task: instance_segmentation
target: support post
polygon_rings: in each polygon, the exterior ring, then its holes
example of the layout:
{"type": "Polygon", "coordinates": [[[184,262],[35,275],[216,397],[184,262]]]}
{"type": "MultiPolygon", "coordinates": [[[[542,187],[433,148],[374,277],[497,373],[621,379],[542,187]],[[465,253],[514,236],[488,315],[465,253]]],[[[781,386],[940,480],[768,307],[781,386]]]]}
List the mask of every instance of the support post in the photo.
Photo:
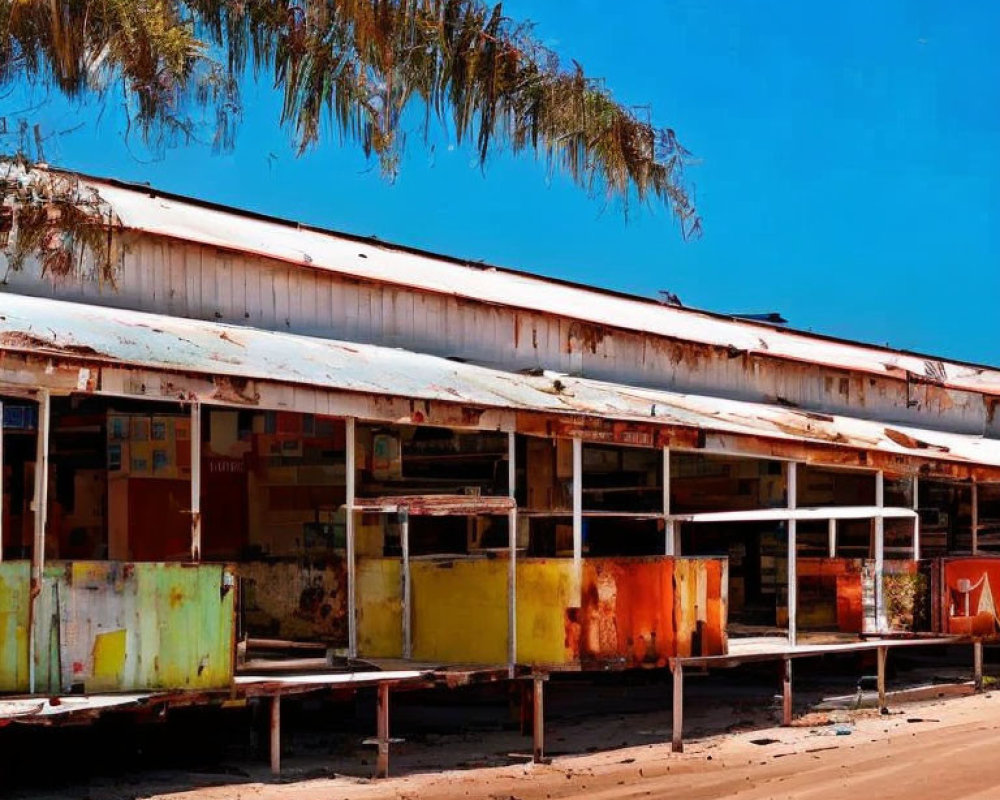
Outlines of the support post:
{"type": "Polygon", "coordinates": [[[412,590],[410,556],[408,511],[404,510],[399,511],[400,538],[402,557],[402,624],[403,658],[412,659],[412,590]]]}
{"type": "Polygon", "coordinates": [[[535,674],[533,678],[533,746],[532,761],[537,764],[545,763],[544,746],[545,733],[544,724],[544,691],[545,675],[535,674]]]}
{"type": "Polygon", "coordinates": [[[828,554],[831,559],[836,558],[837,544],[837,519],[830,519],[828,522],[828,554]]]}
{"type": "Polygon", "coordinates": [[[573,571],[578,605],[582,588],[582,552],[583,542],[582,493],[582,440],[576,437],[572,442],[572,458],[573,466],[572,489],[573,562],[573,571]]]}
{"type": "Polygon", "coordinates": [[[971,547],[973,555],[977,555],[979,550],[978,545],[979,516],[978,503],[978,485],[974,480],[971,486],[971,547]]]}
{"type": "Polygon", "coordinates": [[[516,504],[516,436],[514,432],[508,432],[508,480],[509,496],[515,503],[508,515],[509,541],[508,590],[508,667],[509,678],[513,678],[517,661],[517,601],[516,578],[517,536],[518,518],[516,504]]]}
{"type": "Polygon", "coordinates": [[[887,708],[886,699],[886,666],[888,651],[887,647],[883,646],[877,648],[877,675],[878,705],[880,712],[887,708]]]}
{"type": "Polygon", "coordinates": [[[281,771],[281,699],[280,694],[276,694],[271,697],[270,718],[270,764],[272,775],[279,776],[281,771]]]}
{"type": "MultiPolygon", "coordinates": [[[[797,521],[791,518],[787,523],[788,538],[787,587],[788,601],[788,639],[790,645],[795,646],[797,639],[797,521]]],[[[787,477],[787,503],[789,509],[795,509],[797,505],[797,462],[789,462],[787,477]]]]}
{"type": "MultiPolygon", "coordinates": [[[[878,632],[884,632],[885,628],[884,597],[883,577],[884,569],[884,517],[880,514],[874,519],[875,541],[875,598],[876,624],[878,632]]],[[[880,469],[876,474],[876,505],[880,511],[884,508],[884,473],[880,469]]]]}
{"type": "Polygon", "coordinates": [[[4,462],[3,439],[3,403],[0,401],[0,562],[3,562],[3,550],[4,540],[3,519],[5,510],[3,505],[4,487],[4,462]]]}
{"type": "Polygon", "coordinates": [[[983,645],[982,641],[977,639],[973,644],[973,680],[975,691],[980,692],[983,688],[983,645]]]}
{"type": "Polygon", "coordinates": [[[49,463],[49,436],[51,405],[49,390],[41,389],[38,398],[38,421],[37,426],[33,508],[34,516],[34,532],[30,580],[28,645],[29,649],[29,693],[34,693],[36,689],[36,641],[38,597],[41,591],[44,566],[47,516],[47,502],[49,463]]]}
{"type": "Polygon", "coordinates": [[[683,753],[683,666],[678,660],[673,663],[673,672],[672,737],[671,750],[675,753],[683,753]]]}
{"type": "Polygon", "coordinates": [[[389,716],[389,683],[383,682],[378,684],[377,695],[377,743],[376,778],[387,778],[389,774],[390,723],[389,716]]]}
{"type": "Polygon", "coordinates": [[[358,654],[357,644],[358,640],[356,602],[356,566],[355,543],[355,483],[356,479],[355,462],[355,419],[349,416],[345,421],[345,468],[346,486],[345,509],[345,526],[348,604],[348,651],[350,659],[357,658],[358,654]]]}
{"type": "Polygon", "coordinates": [[[914,517],[913,524],[913,561],[920,561],[920,530],[919,507],[919,478],[915,475],[912,479],[912,502],[913,510],[918,514],[914,517]]]}
{"type": "Polygon", "coordinates": [[[190,408],[191,428],[190,438],[191,444],[191,477],[190,486],[191,496],[190,500],[191,510],[191,538],[190,555],[193,562],[201,561],[202,541],[201,493],[201,481],[202,423],[201,404],[197,401],[193,401],[190,408]]]}
{"type": "Polygon", "coordinates": [[[792,659],[788,657],[783,659],[783,669],[782,692],[783,703],[782,710],[782,726],[790,726],[793,719],[793,700],[792,677],[792,659]]]}
{"type": "Polygon", "coordinates": [[[669,517],[671,513],[670,490],[670,449],[665,446],[662,450],[663,493],[662,504],[665,523],[664,528],[664,555],[669,556],[678,555],[676,546],[675,535],[676,524],[669,517]]]}

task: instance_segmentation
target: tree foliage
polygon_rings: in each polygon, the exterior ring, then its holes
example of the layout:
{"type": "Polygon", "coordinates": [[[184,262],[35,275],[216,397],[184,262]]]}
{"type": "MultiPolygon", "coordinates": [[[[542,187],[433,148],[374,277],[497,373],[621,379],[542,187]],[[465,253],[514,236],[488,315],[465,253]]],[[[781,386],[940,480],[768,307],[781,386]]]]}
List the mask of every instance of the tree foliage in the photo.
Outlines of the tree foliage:
{"type": "Polygon", "coordinates": [[[239,82],[246,77],[269,78],[283,97],[281,122],[290,128],[297,148],[306,149],[331,130],[378,159],[385,172],[395,173],[405,143],[404,112],[413,105],[422,108],[424,134],[435,124],[443,124],[457,143],[471,143],[483,165],[497,147],[536,154],[585,189],[627,203],[632,199],[663,202],[679,220],[685,236],[700,230],[699,218],[682,172],[688,155],[671,130],[655,127],[642,113],[615,100],[601,81],[588,77],[575,61],[569,68],[534,38],[531,27],[506,18],[500,5],[490,7],[479,0],[62,0],[0,0],[0,84],[25,79],[54,87],[69,96],[123,94],[131,120],[144,138],[193,136],[195,111],[210,112],[216,145],[230,145],[240,119],[239,82]]]}

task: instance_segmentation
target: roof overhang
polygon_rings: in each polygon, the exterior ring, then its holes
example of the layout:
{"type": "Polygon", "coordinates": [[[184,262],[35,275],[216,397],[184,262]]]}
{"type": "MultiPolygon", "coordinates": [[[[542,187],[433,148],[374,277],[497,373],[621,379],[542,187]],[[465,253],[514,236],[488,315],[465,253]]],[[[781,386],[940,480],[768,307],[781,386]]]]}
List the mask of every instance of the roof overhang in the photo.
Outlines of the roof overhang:
{"type": "Polygon", "coordinates": [[[187,402],[192,400],[245,407],[276,408],[398,422],[507,430],[639,445],[737,452],[906,473],[920,472],[1000,481],[1000,439],[890,425],[859,418],[821,414],[780,406],[622,385],[549,373],[534,375],[507,372],[403,350],[3,293],[0,302],[0,390],[37,388],[187,402]]]}

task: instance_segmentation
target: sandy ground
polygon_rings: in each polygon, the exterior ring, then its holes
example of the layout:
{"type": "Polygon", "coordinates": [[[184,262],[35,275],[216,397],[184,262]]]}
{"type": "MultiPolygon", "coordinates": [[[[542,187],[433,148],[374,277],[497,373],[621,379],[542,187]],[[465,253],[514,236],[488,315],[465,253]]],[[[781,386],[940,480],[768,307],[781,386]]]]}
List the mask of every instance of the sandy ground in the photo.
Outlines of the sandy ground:
{"type": "Polygon", "coordinates": [[[488,798],[492,800],[553,800],[557,798],[608,798],[675,797],[687,800],[789,798],[817,800],[850,798],[968,800],[1000,799],[1000,760],[996,756],[1000,723],[1000,697],[990,694],[905,705],[884,717],[873,711],[845,712],[806,715],[792,728],[779,727],[718,735],[689,742],[684,755],[671,754],[668,742],[555,759],[550,765],[525,765],[408,775],[383,781],[341,777],[281,784],[249,783],[154,795],[159,800],[256,800],[265,798],[279,800],[394,800],[488,798]]]}

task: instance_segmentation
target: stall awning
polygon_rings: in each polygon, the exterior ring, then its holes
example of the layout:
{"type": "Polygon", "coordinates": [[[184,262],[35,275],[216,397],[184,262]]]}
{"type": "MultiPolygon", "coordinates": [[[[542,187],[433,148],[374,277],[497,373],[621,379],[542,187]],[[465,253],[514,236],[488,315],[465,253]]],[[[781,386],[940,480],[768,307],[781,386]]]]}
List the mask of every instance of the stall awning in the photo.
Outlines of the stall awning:
{"type": "MultiPolygon", "coordinates": [[[[114,365],[214,377],[218,376],[371,395],[458,404],[482,408],[596,417],[608,420],[690,428],[707,432],[837,446],[928,459],[1000,468],[1000,441],[980,436],[916,428],[839,415],[829,415],[783,406],[629,386],[553,373],[522,374],[453,361],[442,357],[379,346],[316,338],[230,325],[10,294],[0,294],[0,353],[17,353],[71,363],[114,365]]],[[[1,385],[6,371],[0,370],[1,385]]]]}

